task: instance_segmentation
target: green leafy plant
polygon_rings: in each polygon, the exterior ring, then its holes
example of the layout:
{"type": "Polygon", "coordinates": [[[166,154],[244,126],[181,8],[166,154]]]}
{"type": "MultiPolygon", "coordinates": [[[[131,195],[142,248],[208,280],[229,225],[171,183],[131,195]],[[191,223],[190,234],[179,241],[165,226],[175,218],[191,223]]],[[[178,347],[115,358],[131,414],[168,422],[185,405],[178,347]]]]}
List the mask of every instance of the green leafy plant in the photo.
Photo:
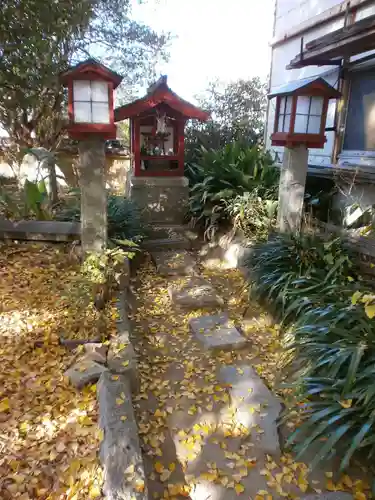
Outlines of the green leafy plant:
{"type": "Polygon", "coordinates": [[[191,217],[194,223],[202,224],[208,238],[214,235],[218,228],[220,222],[227,220],[229,215],[226,208],[228,202],[238,196],[257,189],[260,197],[266,191],[277,188],[278,172],[273,166],[272,158],[259,147],[245,147],[238,142],[234,142],[219,150],[203,150],[200,163],[187,166],[187,175],[190,180],[191,187],[189,204],[191,217]]]}
{"type": "Polygon", "coordinates": [[[15,220],[24,219],[51,220],[52,214],[49,208],[49,200],[48,195],[44,181],[32,182],[26,179],[23,189],[19,191],[10,191],[5,188],[0,192],[0,206],[2,214],[7,218],[15,220]]]}
{"type": "MultiPolygon", "coordinates": [[[[108,238],[112,240],[122,240],[141,241],[143,232],[139,210],[132,201],[122,196],[108,194],[107,199],[108,238]]],[[[66,204],[56,215],[56,220],[69,221],[80,221],[81,213],[80,194],[80,190],[72,190],[70,199],[66,204]]]]}
{"type": "Polygon", "coordinates": [[[341,457],[341,470],[347,468],[354,453],[362,451],[372,458],[375,452],[375,391],[373,381],[375,370],[375,322],[371,320],[373,309],[369,309],[373,303],[374,295],[370,293],[362,293],[356,267],[339,239],[324,241],[314,236],[301,235],[297,237],[287,235],[274,237],[265,243],[256,245],[247,263],[252,283],[252,295],[265,302],[272,304],[274,313],[278,315],[287,329],[283,339],[286,352],[286,359],[293,374],[293,394],[298,395],[293,402],[302,410],[303,422],[290,437],[287,443],[293,446],[299,459],[312,444],[320,444],[311,465],[316,466],[319,462],[336,454],[341,457]]]}
{"type": "Polygon", "coordinates": [[[248,239],[267,240],[268,236],[276,227],[276,219],[278,202],[274,197],[274,192],[264,193],[263,197],[258,196],[258,189],[256,188],[251,192],[247,192],[242,195],[236,197],[227,203],[226,210],[231,218],[235,228],[239,228],[248,239]]]}

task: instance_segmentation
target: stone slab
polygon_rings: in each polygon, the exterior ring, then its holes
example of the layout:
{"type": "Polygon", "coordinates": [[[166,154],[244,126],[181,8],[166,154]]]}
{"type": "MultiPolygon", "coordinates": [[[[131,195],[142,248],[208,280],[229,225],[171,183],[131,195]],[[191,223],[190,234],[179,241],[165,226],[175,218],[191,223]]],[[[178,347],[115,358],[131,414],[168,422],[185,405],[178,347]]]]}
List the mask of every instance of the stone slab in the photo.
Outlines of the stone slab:
{"type": "Polygon", "coordinates": [[[156,267],[157,272],[162,276],[189,275],[195,274],[195,267],[196,263],[192,256],[187,252],[183,250],[170,250],[172,251],[158,252],[151,252],[151,255],[156,267]]]}
{"type": "Polygon", "coordinates": [[[4,219],[0,219],[0,238],[5,239],[7,238],[12,239],[28,240],[45,241],[68,241],[79,240],[81,232],[80,224],[75,222],[51,221],[42,221],[28,220],[15,222],[4,219]]]}
{"type": "Polygon", "coordinates": [[[349,493],[343,492],[325,492],[327,493],[316,494],[312,494],[304,496],[301,497],[302,500],[353,500],[354,496],[349,493]]]}
{"type": "Polygon", "coordinates": [[[200,277],[190,277],[188,278],[180,278],[175,280],[168,290],[172,303],[178,306],[189,309],[212,308],[222,306],[224,303],[223,299],[219,296],[213,286],[206,280],[200,277]]]}
{"type": "Polygon", "coordinates": [[[107,358],[107,366],[112,373],[123,374],[129,378],[133,392],[137,392],[139,388],[139,381],[136,357],[136,355],[130,339],[130,320],[129,322],[126,300],[126,293],[123,291],[118,294],[116,305],[118,314],[117,325],[118,334],[111,337],[107,358]]]}
{"type": "Polygon", "coordinates": [[[222,314],[201,316],[197,318],[192,318],[189,322],[190,329],[199,341],[202,342],[206,349],[223,349],[230,350],[243,348],[247,344],[247,340],[240,333],[235,326],[232,325],[227,314],[223,312],[222,314]]]}
{"type": "Polygon", "coordinates": [[[96,382],[100,377],[108,369],[102,365],[89,359],[81,359],[72,365],[64,374],[64,376],[69,377],[70,383],[78,389],[82,388],[86,385],[96,382]]]}
{"type": "Polygon", "coordinates": [[[101,343],[87,343],[83,345],[84,355],[85,359],[91,359],[91,360],[101,364],[106,364],[107,358],[108,346],[101,343]]]}
{"type": "Polygon", "coordinates": [[[99,406],[99,426],[103,431],[103,440],[100,446],[100,459],[104,472],[104,479],[103,492],[106,498],[113,500],[128,500],[132,499],[143,500],[148,499],[146,480],[137,427],[132,404],[130,381],[123,375],[116,375],[106,372],[101,376],[97,387],[99,406]]]}
{"type": "MultiPolygon", "coordinates": [[[[218,380],[224,384],[230,387],[229,392],[231,399],[231,406],[236,410],[234,418],[237,424],[243,426],[256,437],[257,442],[256,446],[267,453],[274,454],[279,454],[280,450],[279,435],[277,425],[277,420],[282,409],[279,399],[275,397],[252,367],[245,365],[225,365],[220,368],[218,375],[218,380]]],[[[230,413],[227,418],[233,418],[232,413],[230,413]]]]}
{"type": "Polygon", "coordinates": [[[140,247],[151,252],[151,251],[155,251],[159,250],[159,251],[175,249],[184,249],[186,250],[191,249],[191,242],[187,238],[180,236],[170,237],[172,238],[151,239],[147,239],[143,241],[140,245],[140,247]]]}

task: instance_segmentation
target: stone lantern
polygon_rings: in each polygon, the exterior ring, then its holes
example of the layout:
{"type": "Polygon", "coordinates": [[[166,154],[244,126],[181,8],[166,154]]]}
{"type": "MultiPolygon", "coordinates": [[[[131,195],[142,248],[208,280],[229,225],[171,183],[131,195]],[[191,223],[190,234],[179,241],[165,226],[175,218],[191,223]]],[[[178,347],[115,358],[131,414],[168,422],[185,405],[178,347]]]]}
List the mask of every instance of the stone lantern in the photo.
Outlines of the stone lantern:
{"type": "Polygon", "coordinates": [[[122,77],[108,68],[92,59],[90,59],[78,64],[62,74],[60,78],[63,85],[68,88],[68,109],[69,123],[67,127],[69,135],[72,139],[78,140],[81,196],[81,240],[83,252],[101,252],[106,248],[107,240],[107,200],[105,184],[105,140],[116,138],[116,126],[114,120],[113,98],[114,90],[122,81],[122,77]]]}

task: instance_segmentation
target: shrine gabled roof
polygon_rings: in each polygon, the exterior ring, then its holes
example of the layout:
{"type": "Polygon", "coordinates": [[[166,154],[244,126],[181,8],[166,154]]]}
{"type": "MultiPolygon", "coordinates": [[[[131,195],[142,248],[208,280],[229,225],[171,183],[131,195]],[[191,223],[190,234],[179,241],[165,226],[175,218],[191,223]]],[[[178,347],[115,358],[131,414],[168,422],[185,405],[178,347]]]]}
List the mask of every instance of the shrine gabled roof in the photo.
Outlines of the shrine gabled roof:
{"type": "Polygon", "coordinates": [[[170,88],[167,83],[167,76],[161,76],[154,84],[150,86],[145,96],[130,103],[115,109],[115,121],[119,121],[136,116],[146,111],[154,108],[160,104],[165,104],[185,117],[205,121],[209,118],[209,114],[180,97],[174,92],[170,88]]]}

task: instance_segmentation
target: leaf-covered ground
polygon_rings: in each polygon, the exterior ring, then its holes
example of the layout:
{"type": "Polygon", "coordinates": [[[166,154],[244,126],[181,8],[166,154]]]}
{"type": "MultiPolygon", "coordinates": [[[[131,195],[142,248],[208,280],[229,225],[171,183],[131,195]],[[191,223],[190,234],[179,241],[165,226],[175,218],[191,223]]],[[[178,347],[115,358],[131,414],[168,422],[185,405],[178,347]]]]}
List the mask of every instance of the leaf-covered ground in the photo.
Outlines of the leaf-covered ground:
{"type": "MultiPolygon", "coordinates": [[[[98,465],[97,456],[100,434],[97,425],[96,385],[91,386],[81,391],[72,388],[62,374],[71,363],[73,355],[58,344],[59,335],[69,338],[92,338],[97,336],[98,313],[88,304],[80,285],[79,263],[73,259],[68,247],[26,243],[21,244],[3,245],[0,252],[0,358],[1,362],[0,385],[0,496],[1,500],[20,499],[83,499],[99,497],[102,473],[98,465]]],[[[108,329],[115,328],[110,317],[113,313],[111,308],[105,322],[108,329]]]]}
{"type": "MultiPolygon", "coordinates": [[[[171,306],[168,293],[169,279],[158,276],[150,262],[139,271],[135,286],[134,320],[136,349],[140,358],[141,391],[135,402],[146,471],[151,498],[172,498],[189,497],[195,500],[206,498],[212,486],[219,489],[219,497],[223,500],[235,498],[253,499],[299,498],[305,494],[325,491],[351,491],[356,500],[370,498],[368,484],[357,475],[336,477],[329,468],[317,470],[313,475],[308,475],[308,463],[296,462],[290,454],[286,453],[275,459],[257,448],[262,428],[252,429],[250,435],[231,418],[231,408],[228,388],[221,385],[216,378],[218,368],[224,364],[252,364],[270,387],[275,389],[281,378],[279,367],[280,349],[278,328],[251,328],[244,331],[250,341],[250,348],[239,353],[222,352],[217,355],[203,351],[190,334],[187,321],[192,317],[208,313],[204,311],[186,313],[171,306]]],[[[202,271],[223,297],[232,320],[244,328],[243,315],[248,306],[248,296],[242,276],[238,271],[214,271],[202,271]]],[[[265,409],[255,407],[248,411],[261,412],[265,409]]],[[[253,313],[260,312],[256,305],[251,305],[253,313]]]]}

